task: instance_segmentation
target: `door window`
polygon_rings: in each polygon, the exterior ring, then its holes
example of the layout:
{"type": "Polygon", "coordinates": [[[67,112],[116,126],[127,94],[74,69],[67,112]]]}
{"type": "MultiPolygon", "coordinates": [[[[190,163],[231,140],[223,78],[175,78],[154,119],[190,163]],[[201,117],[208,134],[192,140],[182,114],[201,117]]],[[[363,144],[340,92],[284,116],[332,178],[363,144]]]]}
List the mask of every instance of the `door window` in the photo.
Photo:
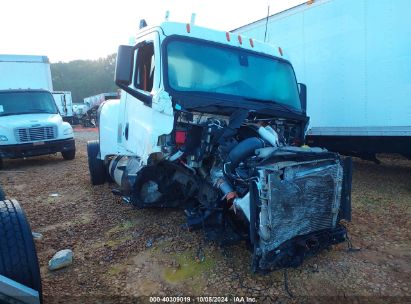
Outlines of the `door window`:
{"type": "Polygon", "coordinates": [[[154,72],[155,68],[154,53],[154,46],[153,42],[147,42],[142,46],[136,49],[136,67],[134,77],[134,84],[136,88],[147,92],[151,92],[153,88],[154,72]]]}

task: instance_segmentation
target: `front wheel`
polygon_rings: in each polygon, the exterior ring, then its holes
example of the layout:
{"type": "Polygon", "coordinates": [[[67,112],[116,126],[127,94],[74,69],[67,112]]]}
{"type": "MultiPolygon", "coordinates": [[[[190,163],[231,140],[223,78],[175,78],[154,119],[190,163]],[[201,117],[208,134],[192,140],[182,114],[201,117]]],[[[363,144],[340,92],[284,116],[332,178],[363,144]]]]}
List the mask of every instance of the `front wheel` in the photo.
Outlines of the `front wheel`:
{"type": "Polygon", "coordinates": [[[76,150],[74,149],[72,150],[66,151],[62,151],[61,153],[63,158],[66,160],[73,160],[75,158],[76,150]]]}
{"type": "Polygon", "coordinates": [[[99,142],[98,140],[94,140],[92,141],[88,141],[87,145],[88,163],[91,182],[94,185],[99,185],[103,184],[106,180],[106,169],[104,163],[104,161],[98,158],[99,150],[99,142]]]}
{"type": "Polygon", "coordinates": [[[6,200],[5,199],[5,194],[0,185],[0,201],[6,200]]]}

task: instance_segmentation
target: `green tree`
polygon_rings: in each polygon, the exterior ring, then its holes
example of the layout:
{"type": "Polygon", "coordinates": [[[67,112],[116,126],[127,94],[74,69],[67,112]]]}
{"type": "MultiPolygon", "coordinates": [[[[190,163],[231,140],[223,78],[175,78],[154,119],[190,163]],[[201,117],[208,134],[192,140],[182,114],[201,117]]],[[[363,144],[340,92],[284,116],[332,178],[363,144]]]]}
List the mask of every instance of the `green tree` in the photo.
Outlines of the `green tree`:
{"type": "Polygon", "coordinates": [[[78,60],[67,62],[68,63],[62,62],[52,63],[51,66],[53,85],[54,91],[71,91],[73,102],[82,103],[84,98],[90,96],[102,93],[116,91],[117,88],[114,82],[114,72],[115,68],[116,54],[112,54],[104,58],[100,58],[96,60],[78,60]]]}

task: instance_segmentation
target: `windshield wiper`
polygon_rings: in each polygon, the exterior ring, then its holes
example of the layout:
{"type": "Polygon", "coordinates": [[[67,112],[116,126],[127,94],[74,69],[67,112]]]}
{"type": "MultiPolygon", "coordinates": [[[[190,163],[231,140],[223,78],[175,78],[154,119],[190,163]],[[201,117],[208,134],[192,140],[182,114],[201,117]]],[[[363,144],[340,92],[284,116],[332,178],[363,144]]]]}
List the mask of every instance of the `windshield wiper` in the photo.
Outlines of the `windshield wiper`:
{"type": "Polygon", "coordinates": [[[0,117],[7,116],[17,115],[34,114],[57,114],[57,113],[42,111],[43,112],[37,111],[32,111],[30,112],[24,112],[8,113],[0,114],[0,117]]]}
{"type": "Polygon", "coordinates": [[[28,113],[46,113],[53,114],[53,113],[47,110],[35,108],[33,108],[29,110],[31,111],[29,112],[25,112],[28,113]]]}
{"type": "MultiPolygon", "coordinates": [[[[256,104],[258,104],[258,110],[271,110],[276,107],[291,114],[296,115],[302,115],[302,112],[297,110],[293,110],[286,105],[274,100],[262,99],[247,97],[242,97],[243,100],[253,102],[248,104],[248,107],[245,107],[245,104],[241,105],[240,101],[231,99],[227,97],[223,98],[222,96],[217,98],[222,101],[214,102],[204,102],[203,104],[192,106],[188,106],[183,110],[195,110],[199,109],[216,107],[219,108],[246,108],[254,106],[256,104]],[[271,104],[273,107],[268,106],[271,104]]],[[[199,95],[198,92],[192,92],[199,95]]]]}
{"type": "Polygon", "coordinates": [[[226,102],[218,102],[214,103],[207,103],[205,104],[192,107],[190,106],[189,108],[193,110],[199,109],[199,108],[216,107],[220,107],[222,106],[227,107],[226,102]]]}
{"type": "Polygon", "coordinates": [[[270,107],[267,107],[267,103],[270,103],[280,107],[281,109],[293,114],[297,115],[301,115],[302,113],[298,111],[292,110],[291,108],[284,104],[276,101],[274,100],[264,99],[252,98],[248,97],[244,97],[244,99],[248,101],[252,101],[262,103],[264,103],[264,107],[263,107],[258,110],[270,109],[270,107]]]}
{"type": "Polygon", "coordinates": [[[0,117],[9,116],[22,114],[20,113],[3,113],[5,114],[0,114],[0,117]]]}

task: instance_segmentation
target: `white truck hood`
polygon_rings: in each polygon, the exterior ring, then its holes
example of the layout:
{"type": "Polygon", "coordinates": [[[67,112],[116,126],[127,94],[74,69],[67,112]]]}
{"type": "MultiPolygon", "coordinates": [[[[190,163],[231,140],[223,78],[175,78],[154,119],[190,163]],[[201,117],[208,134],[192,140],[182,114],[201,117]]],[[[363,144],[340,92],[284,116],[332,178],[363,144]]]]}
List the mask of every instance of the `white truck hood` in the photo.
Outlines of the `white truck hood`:
{"type": "MultiPolygon", "coordinates": [[[[72,128],[69,123],[64,122],[59,114],[35,113],[37,114],[27,114],[4,116],[0,116],[0,138],[4,138],[0,141],[0,145],[11,145],[20,143],[16,137],[15,130],[21,128],[30,129],[28,128],[55,127],[55,135],[53,140],[65,139],[73,137],[73,133],[72,128]],[[6,136],[7,140],[3,140],[6,136]]],[[[37,140],[30,140],[31,143],[37,140]]]]}
{"type": "Polygon", "coordinates": [[[0,131],[4,127],[10,129],[18,128],[23,127],[21,128],[34,127],[38,127],[51,124],[60,124],[62,121],[61,115],[57,114],[40,113],[38,114],[25,114],[17,115],[3,116],[5,117],[0,116],[0,131]]]}

